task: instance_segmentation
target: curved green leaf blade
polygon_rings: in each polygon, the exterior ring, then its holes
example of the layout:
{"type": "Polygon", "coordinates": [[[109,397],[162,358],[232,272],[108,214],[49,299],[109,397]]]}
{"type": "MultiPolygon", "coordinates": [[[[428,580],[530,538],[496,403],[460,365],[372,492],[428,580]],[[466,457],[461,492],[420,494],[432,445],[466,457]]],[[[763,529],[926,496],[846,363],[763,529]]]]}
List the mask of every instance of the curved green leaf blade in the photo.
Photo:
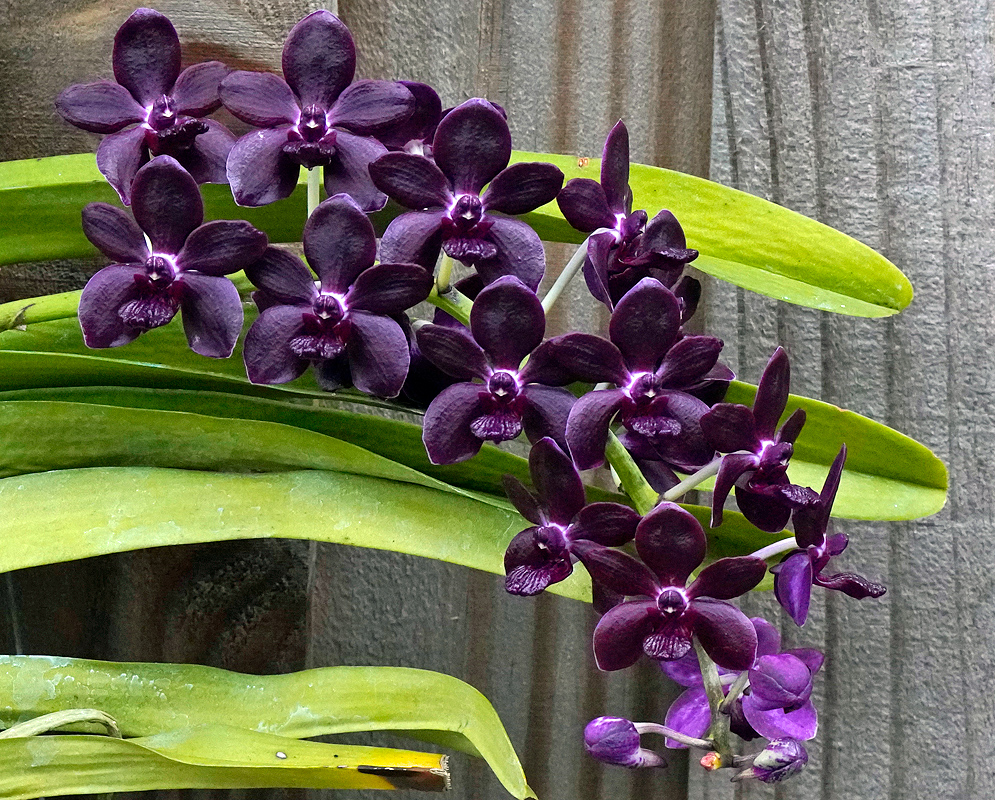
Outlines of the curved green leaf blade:
{"type": "Polygon", "coordinates": [[[80,793],[85,794],[162,789],[221,788],[419,789],[439,792],[447,788],[448,775],[444,756],[383,748],[361,747],[301,741],[214,724],[205,724],[141,738],[124,739],[87,735],[41,736],[0,740],[0,796],[15,800],[80,793]]]}
{"type": "Polygon", "coordinates": [[[327,667],[280,675],[262,676],[248,675],[197,665],[104,662],[41,656],[0,656],[0,722],[6,724],[69,707],[98,707],[114,718],[125,737],[139,737],[212,723],[223,713],[227,726],[293,739],[365,731],[392,731],[484,758],[507,790],[520,799],[531,795],[520,763],[496,712],[486,698],[470,685],[448,675],[424,670],[393,667],[327,667]]]}
{"type": "MultiPolygon", "coordinates": [[[[760,198],[703,179],[655,167],[632,164],[630,178],[635,206],[654,214],[664,207],[673,211],[684,226],[689,245],[702,253],[694,265],[703,271],[743,287],[788,302],[839,313],[870,317],[886,316],[904,309],[912,299],[912,286],[891,262],[865,245],[822,224],[760,198]]],[[[113,201],[113,194],[96,169],[92,154],[0,163],[0,204],[6,211],[0,222],[0,264],[96,254],[80,230],[80,212],[86,203],[95,200],[113,201]]],[[[208,217],[246,219],[267,232],[273,242],[299,241],[306,209],[303,178],[292,198],[256,210],[236,207],[225,185],[204,185],[203,189],[208,217]]],[[[567,225],[554,202],[524,217],[546,241],[580,242],[584,236],[567,225]]],[[[560,167],[568,177],[598,177],[601,161],[554,154],[515,152],[514,161],[548,161],[560,167]]],[[[396,209],[375,215],[381,230],[396,209]]]]}

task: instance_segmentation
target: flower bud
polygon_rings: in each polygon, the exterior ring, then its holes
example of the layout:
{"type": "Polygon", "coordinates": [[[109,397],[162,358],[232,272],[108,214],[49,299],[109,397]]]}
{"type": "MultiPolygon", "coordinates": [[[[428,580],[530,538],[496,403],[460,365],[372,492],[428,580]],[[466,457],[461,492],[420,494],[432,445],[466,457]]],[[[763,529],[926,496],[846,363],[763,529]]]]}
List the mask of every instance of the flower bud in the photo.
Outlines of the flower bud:
{"type": "Polygon", "coordinates": [[[752,766],[737,774],[732,780],[737,781],[748,779],[756,779],[769,784],[778,783],[787,779],[800,772],[808,761],[807,752],[801,743],[792,739],[774,739],[768,743],[767,747],[754,758],[752,766]]]}
{"type": "Polygon", "coordinates": [[[662,757],[653,751],[641,747],[639,734],[634,724],[627,719],[612,717],[600,717],[593,720],[586,726],[584,735],[586,751],[593,757],[602,762],[630,768],[655,767],[666,767],[666,762],[662,757]]]}

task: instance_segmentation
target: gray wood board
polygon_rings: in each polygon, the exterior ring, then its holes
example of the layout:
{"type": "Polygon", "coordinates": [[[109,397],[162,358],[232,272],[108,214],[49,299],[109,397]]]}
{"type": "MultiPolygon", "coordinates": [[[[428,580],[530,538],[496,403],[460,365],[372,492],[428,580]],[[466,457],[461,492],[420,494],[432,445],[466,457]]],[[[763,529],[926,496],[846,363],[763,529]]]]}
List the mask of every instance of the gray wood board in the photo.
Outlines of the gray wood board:
{"type": "MultiPolygon", "coordinates": [[[[755,785],[734,789],[711,776],[691,773],[690,798],[988,798],[993,791],[992,771],[982,766],[993,750],[992,634],[992,502],[991,305],[988,289],[993,260],[992,5],[984,0],[935,4],[903,0],[854,4],[828,0],[720,0],[716,39],[712,177],[817,218],[879,249],[907,273],[917,294],[909,310],[890,320],[860,321],[788,307],[709,280],[706,326],[726,340],[726,356],[745,379],[755,380],[775,344],[782,343],[793,358],[793,388],[876,418],[928,444],[950,467],[953,487],[947,509],[930,519],[900,524],[840,524],[852,538],[844,566],[887,584],[890,592],[881,600],[857,602],[832,592],[818,596],[810,622],[801,631],[779,614],[788,642],[826,649],[828,665],[817,689],[821,726],[806,773],[777,789],[755,785]]],[[[769,602],[749,602],[750,610],[774,620],[778,608],[769,602]]]]}
{"type": "MultiPolygon", "coordinates": [[[[12,577],[0,608],[5,650],[120,659],[190,661],[256,672],[284,671],[305,665],[395,664],[443,670],[474,683],[493,700],[524,760],[533,785],[544,798],[685,797],[686,758],[678,753],[669,770],[641,774],[600,767],[583,753],[579,734],[588,718],[607,713],[658,720],[673,696],[656,670],[648,667],[623,675],[603,676],[594,669],[590,655],[591,611],[582,605],[560,599],[518,600],[505,595],[499,578],[397,555],[299,543],[247,542],[143,552],[20,572],[12,577]]],[[[435,85],[448,105],[482,94],[508,107],[516,147],[598,156],[607,129],[623,115],[632,133],[634,159],[706,175],[709,162],[714,5],[712,0],[677,0],[660,3],[583,0],[343,0],[340,11],[358,41],[361,76],[423,80],[435,85]]],[[[14,159],[94,150],[99,139],[62,123],[51,102],[64,86],[109,76],[113,32],[134,7],[131,3],[70,0],[9,1],[0,6],[0,159],[14,159]]],[[[292,23],[320,4],[300,0],[257,3],[240,0],[165,0],[155,6],[170,17],[180,32],[186,62],[218,58],[238,68],[278,70],[282,39],[292,23]]],[[[79,286],[102,262],[92,261],[6,267],[0,275],[0,301],[79,286]]],[[[579,281],[550,317],[550,331],[600,328],[606,321],[579,281]]],[[[454,797],[506,797],[479,762],[457,758],[454,797]]],[[[290,797],[298,792],[159,792],[158,797],[290,797]]],[[[569,247],[549,247],[551,278],[569,256],[569,247]]]]}

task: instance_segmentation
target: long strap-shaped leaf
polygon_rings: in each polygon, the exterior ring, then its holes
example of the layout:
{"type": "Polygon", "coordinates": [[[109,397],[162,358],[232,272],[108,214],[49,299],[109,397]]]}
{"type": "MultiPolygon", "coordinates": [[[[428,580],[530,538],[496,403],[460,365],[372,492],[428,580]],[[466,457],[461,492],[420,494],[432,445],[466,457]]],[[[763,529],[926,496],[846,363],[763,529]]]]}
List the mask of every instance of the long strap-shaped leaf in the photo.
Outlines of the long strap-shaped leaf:
{"type": "MultiPolygon", "coordinates": [[[[632,165],[630,178],[635,206],[654,214],[664,207],[673,211],[686,229],[689,245],[702,251],[694,265],[705,272],[757,292],[792,303],[855,316],[878,317],[897,313],[911,302],[912,288],[905,276],[883,256],[842,233],[775,204],[703,179],[646,165],[632,165]]],[[[94,200],[113,201],[113,194],[96,168],[92,154],[0,163],[0,264],[96,254],[80,230],[80,212],[85,204],[94,200]]],[[[274,242],[299,241],[305,212],[303,183],[291,198],[259,209],[236,208],[227,186],[205,185],[203,189],[209,217],[246,219],[266,231],[274,242]]],[[[525,217],[547,241],[579,242],[584,237],[567,225],[554,202],[525,217]]],[[[569,177],[599,178],[600,161],[553,154],[517,152],[514,161],[551,161],[569,177]]],[[[390,212],[377,215],[380,226],[387,223],[390,212]]]]}
{"type": "Polygon", "coordinates": [[[486,698],[470,685],[450,676],[425,670],[391,667],[326,667],[281,675],[254,676],[198,665],[106,662],[39,656],[0,656],[0,722],[6,724],[69,707],[97,707],[114,717],[124,737],[142,737],[216,722],[222,714],[227,726],[297,739],[362,731],[392,731],[484,758],[507,790],[520,799],[531,795],[520,763],[496,712],[486,698]]]}
{"type": "Polygon", "coordinates": [[[39,797],[164,789],[213,788],[226,789],[249,788],[415,789],[438,792],[447,788],[448,774],[444,756],[400,750],[307,742],[215,724],[203,724],[146,737],[123,740],[101,736],[63,735],[0,740],[0,795],[8,800],[28,800],[39,797]]]}

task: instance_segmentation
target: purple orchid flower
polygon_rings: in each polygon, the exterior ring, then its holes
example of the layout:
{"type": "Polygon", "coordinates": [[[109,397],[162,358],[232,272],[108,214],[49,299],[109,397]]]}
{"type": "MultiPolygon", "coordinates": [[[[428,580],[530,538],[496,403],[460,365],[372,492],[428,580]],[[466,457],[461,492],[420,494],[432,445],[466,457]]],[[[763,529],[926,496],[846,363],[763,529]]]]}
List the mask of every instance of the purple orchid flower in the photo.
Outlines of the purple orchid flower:
{"type": "Polygon", "coordinates": [[[698,257],[698,251],[687,248],[683,229],[670,211],[662,210],[649,223],[646,211],[632,211],[632,194],[629,184],[629,138],[624,122],[618,121],[606,139],[601,166],[601,184],[587,177],[569,180],[556,199],[564,216],[573,227],[591,234],[583,270],[586,282],[594,297],[611,308],[633,287],[646,277],[653,277],[668,287],[673,287],[680,277],[685,265],[698,257]]]}
{"type": "Polygon", "coordinates": [[[433,161],[408,153],[389,153],[370,165],[370,174],[376,186],[402,205],[414,210],[394,218],[384,233],[381,245],[383,258],[416,262],[432,270],[441,249],[454,259],[476,269],[487,285],[503,275],[514,275],[535,292],[545,269],[544,251],[538,236],[526,223],[502,215],[521,215],[553,200],[563,183],[562,171],[548,163],[521,163],[510,166],[511,138],[507,122],[494,105],[483,99],[471,99],[449,112],[438,125],[432,144],[433,161]]]}
{"type": "Polygon", "coordinates": [[[576,398],[558,382],[559,375],[547,376],[540,367],[543,359],[530,358],[529,363],[521,367],[522,360],[540,346],[545,329],[544,313],[537,297],[515,276],[504,276],[483,289],[474,302],[470,317],[472,338],[458,328],[428,324],[417,331],[417,343],[423,354],[443,371],[462,381],[481,379],[483,383],[460,382],[445,389],[432,401],[424,417],[423,438],[429,458],[435,464],[451,464],[473,457],[485,441],[501,442],[516,438],[523,430],[533,443],[548,435],[564,448],[565,421],[576,398]]]}
{"type": "Polygon", "coordinates": [[[585,748],[589,755],[601,762],[631,769],[653,767],[666,767],[667,763],[659,754],[647,748],[641,748],[639,728],[628,719],[604,716],[591,720],[587,725],[584,732],[585,748]]]}
{"type": "Polygon", "coordinates": [[[432,159],[432,144],[436,129],[443,116],[442,102],[434,89],[426,84],[412,81],[400,81],[410,92],[414,100],[414,110],[406,121],[393,126],[376,136],[391,152],[403,152],[432,159]]]}
{"type": "Polygon", "coordinates": [[[231,355],[243,324],[242,306],[237,288],[224,276],[244,268],[258,259],[267,247],[267,236],[245,221],[203,221],[203,203],[195,179],[170,156],[157,156],[136,172],[132,193],[132,215],[107,203],[91,203],[84,208],[81,219],[85,236],[114,263],[97,272],[84,287],[80,300],[79,319],[86,345],[94,349],[125,345],[144,332],[165,325],[182,309],[183,324],[191,349],[201,355],[223,359],[231,355]]]}
{"type": "MultiPolygon", "coordinates": [[[[572,461],[551,438],[542,438],[532,447],[529,457],[530,473],[538,495],[533,495],[512,475],[504,475],[505,491],[516,509],[534,526],[522,531],[512,539],[505,554],[506,588],[509,593],[525,596],[538,594],[551,585],[567,578],[572,572],[574,559],[584,560],[582,542],[593,546],[616,547],[631,541],[641,517],[636,511],[624,505],[608,502],[586,504],[584,485],[572,461]]],[[[602,587],[595,584],[595,596],[603,595],[602,587]]],[[[605,609],[615,602],[611,599],[606,606],[599,602],[605,609]]]]}
{"type": "Polygon", "coordinates": [[[874,598],[884,595],[887,588],[853,573],[823,574],[831,559],[844,551],[848,544],[848,537],[842,533],[827,537],[831,511],[839,485],[847,451],[844,444],[831,467],[816,504],[795,510],[794,515],[795,538],[800,549],[791,551],[771,571],[775,574],[774,589],[777,600],[799,627],[807,620],[813,584],[840,591],[855,599],[874,598]]]}
{"type": "Polygon", "coordinates": [[[149,8],[139,8],[124,22],[115,35],[112,60],[116,83],[107,80],[71,86],[60,94],[54,105],[62,117],[75,126],[94,133],[107,134],[97,150],[97,166],[126,206],[130,204],[132,183],[139,168],[156,155],[170,155],[179,161],[199,183],[226,183],[226,161],[236,138],[220,123],[202,118],[220,108],[219,85],[229,69],[218,61],[200,63],[181,71],[180,43],[176,30],[165,16],[149,8]]]}
{"type": "Polygon", "coordinates": [[[765,749],[754,757],[753,764],[730,779],[734,782],[750,779],[756,779],[768,784],[780,783],[799,773],[808,762],[807,751],[801,743],[789,738],[781,738],[770,741],[765,749]]]}
{"type": "Polygon", "coordinates": [[[767,569],[764,560],[748,556],[719,559],[705,568],[689,586],[687,580],[706,555],[706,537],[696,518],[674,503],[661,503],[642,519],[636,530],[635,546],[641,562],[626,553],[608,548],[590,549],[585,555],[585,564],[594,579],[622,595],[646,597],[617,604],[602,617],[594,633],[594,655],[600,669],[608,671],[628,668],[643,654],[660,661],[679,659],[691,650],[694,635],[717,665],[732,669],[748,669],[754,662],[758,641],[753,624],[739,609],[726,601],[752,590],[762,579],[767,569]]]}
{"type": "Polygon", "coordinates": [[[372,185],[367,167],[388,150],[373,136],[410,117],[416,105],[410,90],[400,83],[366,80],[353,83],[356,61],[355,45],[347,27],[331,12],[320,9],[295,24],[284,44],[282,62],[285,80],[270,73],[233,72],[221,84],[221,99],[227,109],[240,119],[259,128],[238,140],[229,156],[227,171],[236,203],[245,206],[261,206],[289,196],[298,182],[301,167],[324,167],[324,185],[329,196],[346,192],[367,212],[383,208],[387,198],[372,185]]]}
{"type": "Polygon", "coordinates": [[[279,384],[296,379],[313,363],[321,387],[332,391],[352,383],[360,391],[380,397],[398,396],[410,364],[407,337],[395,316],[425,299],[431,290],[432,276],[414,264],[375,264],[376,238],[371,221],[348,195],[337,195],[318,205],[303,229],[304,253],[317,274],[318,281],[298,257],[271,246],[262,259],[245,271],[254,284],[260,288],[262,313],[248,331],[243,350],[247,375],[252,383],[279,384]]]}
{"type": "Polygon", "coordinates": [[[701,418],[701,427],[710,444],[724,455],[718,471],[713,496],[711,527],[717,527],[721,522],[724,502],[734,485],[739,509],[749,521],[765,532],[781,531],[788,522],[792,510],[818,502],[818,495],[811,489],[792,484],[786,475],[787,464],[793,452],[793,445],[806,421],[804,409],[797,409],[778,431],[777,424],[787,404],[790,375],[789,360],[783,348],[777,347],[761,376],[752,410],[740,404],[719,403],[701,418]]]}
{"type": "Polygon", "coordinates": [[[717,362],[723,341],[709,336],[681,336],[681,309],[674,294],[653,278],[645,278],[617,304],[609,325],[610,342],[588,334],[570,334],[552,339],[544,355],[578,380],[614,383],[617,388],[590,392],[578,400],[568,419],[566,438],[572,455],[580,470],[602,465],[610,423],[617,413],[627,431],[628,445],[638,458],[662,461],[684,471],[694,471],[711,460],[715,453],[702,432],[700,420],[710,407],[687,391],[714,377],[731,378],[729,370],[717,362]]]}
{"type": "MultiPolygon", "coordinates": [[[[756,659],[749,670],[730,670],[719,667],[720,680],[725,691],[747,671],[750,682],[745,694],[735,703],[731,712],[733,733],[748,741],[761,736],[769,738],[787,737],[805,740],[814,738],[817,732],[817,712],[811,701],[812,683],[824,660],[823,654],[813,649],[796,649],[780,652],[780,635],[775,627],[762,618],[751,618],[758,640],[756,659]]],[[[673,730],[695,738],[703,737],[711,723],[711,713],[698,660],[693,652],[680,659],[661,663],[664,674],[687,689],[670,705],[664,724],[673,730]]],[[[667,747],[677,749],[687,746],[668,737],[667,747]]]]}

